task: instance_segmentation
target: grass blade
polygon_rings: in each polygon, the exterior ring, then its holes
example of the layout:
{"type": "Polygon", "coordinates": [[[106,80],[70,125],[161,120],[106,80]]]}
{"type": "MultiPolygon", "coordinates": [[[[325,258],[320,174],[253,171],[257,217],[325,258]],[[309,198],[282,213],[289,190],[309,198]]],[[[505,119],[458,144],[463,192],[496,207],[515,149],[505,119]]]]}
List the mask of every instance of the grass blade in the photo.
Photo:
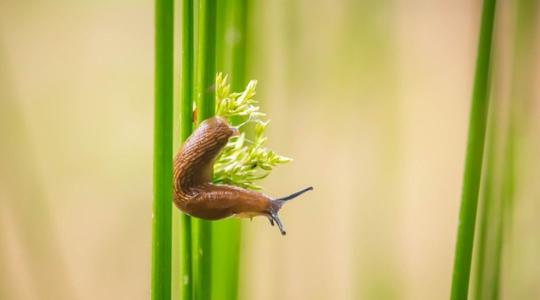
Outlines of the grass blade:
{"type": "Polygon", "coordinates": [[[172,194],[172,141],[173,119],[173,36],[174,32],[173,13],[174,4],[173,0],[156,0],[155,5],[155,97],[154,120],[154,193],[152,227],[152,258],[151,281],[151,298],[157,300],[170,299],[171,293],[171,234],[172,194]]]}
{"type": "MultiPolygon", "coordinates": [[[[180,146],[191,135],[193,127],[193,102],[194,88],[193,84],[194,68],[194,7],[193,0],[182,0],[182,22],[181,26],[182,30],[181,59],[181,90],[179,110],[180,114],[180,146]]],[[[172,262],[173,260],[172,275],[173,280],[172,291],[173,299],[193,299],[192,246],[192,218],[173,207],[173,247],[172,262]]]]}
{"type": "MultiPolygon", "coordinates": [[[[193,87],[194,65],[194,13],[193,0],[183,0],[182,15],[183,13],[182,24],[182,69],[181,73],[182,79],[181,111],[181,124],[180,128],[181,140],[183,142],[190,136],[193,128],[193,87]]],[[[192,299],[193,280],[192,267],[192,234],[191,217],[185,214],[181,214],[182,232],[182,277],[183,287],[182,291],[183,299],[192,299]]]]}
{"type": "MultiPolygon", "coordinates": [[[[216,17],[217,5],[216,0],[199,0],[198,52],[196,77],[197,77],[196,91],[197,93],[197,124],[214,115],[215,107],[215,85],[216,63],[216,17]]],[[[211,263],[212,237],[212,226],[211,222],[203,220],[195,220],[193,231],[194,239],[193,243],[194,263],[194,293],[195,299],[208,300],[211,296],[211,279],[212,267],[211,263]]]]}
{"type": "MultiPolygon", "coordinates": [[[[230,74],[232,91],[240,91],[245,88],[246,80],[245,72],[246,68],[246,42],[248,22],[248,0],[231,0],[221,3],[218,18],[221,28],[218,38],[218,68],[226,74],[230,74]],[[235,38],[226,38],[231,36],[235,38]]],[[[238,298],[239,266],[240,261],[241,221],[237,219],[229,219],[213,223],[213,252],[212,257],[214,269],[212,281],[213,300],[233,300],[238,298]]],[[[237,125],[244,120],[232,120],[237,125]]]]}
{"type": "Polygon", "coordinates": [[[516,185],[520,182],[517,177],[517,153],[523,142],[519,137],[520,133],[526,131],[525,124],[529,115],[525,112],[527,107],[530,107],[532,84],[531,75],[534,69],[535,45],[537,34],[538,1],[532,0],[520,0],[516,2],[516,12],[514,18],[514,39],[512,65],[511,93],[507,119],[507,126],[503,157],[502,177],[500,190],[501,200],[501,211],[498,219],[495,242],[493,280],[486,286],[491,289],[490,299],[500,299],[503,251],[512,238],[513,217],[516,185]]]}
{"type": "Polygon", "coordinates": [[[477,206],[482,166],[489,99],[488,87],[492,40],[496,0],[484,0],[483,4],[474,83],[470,115],[462,194],[458,225],[451,293],[451,299],[457,300],[467,299],[469,283],[476,217],[477,206]]]}

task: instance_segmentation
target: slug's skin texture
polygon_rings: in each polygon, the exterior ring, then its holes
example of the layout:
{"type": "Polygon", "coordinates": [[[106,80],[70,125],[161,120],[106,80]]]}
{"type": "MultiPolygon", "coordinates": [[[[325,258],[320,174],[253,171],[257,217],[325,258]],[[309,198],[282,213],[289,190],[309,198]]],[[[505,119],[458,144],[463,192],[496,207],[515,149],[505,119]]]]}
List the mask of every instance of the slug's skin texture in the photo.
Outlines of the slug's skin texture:
{"type": "Polygon", "coordinates": [[[275,199],[261,193],[229,185],[219,185],[211,183],[213,165],[216,158],[231,136],[238,135],[238,130],[227,123],[223,118],[213,117],[204,121],[187,140],[174,159],[174,194],[173,201],[178,208],[189,215],[208,220],[216,220],[235,215],[241,217],[252,217],[260,215],[268,217],[273,226],[275,221],[283,235],[285,232],[277,214],[284,202],[295,197],[312,188],[310,187],[287,197],[275,199]]]}

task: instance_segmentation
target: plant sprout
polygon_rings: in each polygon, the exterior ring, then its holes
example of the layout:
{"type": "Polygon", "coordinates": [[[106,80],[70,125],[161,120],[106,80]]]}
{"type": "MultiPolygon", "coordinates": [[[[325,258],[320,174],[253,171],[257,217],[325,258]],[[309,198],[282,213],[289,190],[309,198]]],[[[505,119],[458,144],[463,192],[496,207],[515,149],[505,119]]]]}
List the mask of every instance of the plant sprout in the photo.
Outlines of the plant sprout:
{"type": "Polygon", "coordinates": [[[274,166],[291,161],[290,158],[280,155],[265,146],[267,139],[265,135],[265,131],[270,121],[263,119],[266,115],[260,111],[259,102],[253,98],[256,94],[256,90],[257,80],[251,80],[247,85],[245,90],[241,92],[231,92],[228,76],[223,76],[220,72],[216,78],[216,114],[227,119],[230,121],[240,117],[248,120],[238,126],[239,127],[249,123],[254,123],[254,140],[249,140],[243,132],[238,136],[232,137],[224,148],[214,165],[214,182],[233,185],[249,189],[258,190],[262,188],[254,183],[269,175],[274,166]]]}

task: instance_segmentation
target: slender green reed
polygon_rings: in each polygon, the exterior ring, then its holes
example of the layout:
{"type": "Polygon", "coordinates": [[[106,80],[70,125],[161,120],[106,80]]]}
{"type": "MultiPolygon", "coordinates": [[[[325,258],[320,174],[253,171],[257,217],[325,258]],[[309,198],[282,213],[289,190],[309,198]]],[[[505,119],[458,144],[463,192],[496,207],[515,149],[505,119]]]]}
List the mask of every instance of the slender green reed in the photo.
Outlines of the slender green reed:
{"type": "MultiPolygon", "coordinates": [[[[534,48],[536,33],[537,8],[538,2],[534,0],[517,0],[515,8],[515,12],[513,16],[513,48],[511,60],[512,64],[509,102],[505,110],[500,109],[500,105],[494,105],[495,109],[499,111],[498,120],[502,125],[489,136],[497,136],[503,140],[497,148],[500,153],[497,157],[500,169],[497,173],[497,184],[483,187],[489,189],[490,193],[499,197],[490,196],[490,201],[483,204],[484,210],[481,215],[482,223],[479,239],[477,266],[475,299],[499,299],[502,285],[501,271],[502,267],[503,252],[510,242],[513,222],[514,191],[518,183],[516,169],[517,157],[516,152],[520,144],[519,133],[524,131],[523,126],[527,119],[527,115],[523,110],[530,98],[531,82],[530,77],[535,53],[534,48]],[[496,206],[494,209],[489,206],[496,206]]],[[[491,124],[489,130],[493,129],[491,124]]]]}
{"type": "MultiPolygon", "coordinates": [[[[482,189],[481,208],[478,215],[479,221],[479,228],[476,251],[476,269],[474,299],[484,299],[485,289],[487,261],[489,261],[488,255],[489,243],[488,237],[489,237],[491,222],[494,216],[494,203],[497,199],[493,193],[495,176],[496,152],[496,123],[494,119],[496,115],[492,106],[490,112],[488,130],[488,137],[486,143],[486,153],[484,175],[482,185],[482,189]]],[[[495,102],[491,104],[495,107],[495,102]]]]}
{"type": "Polygon", "coordinates": [[[461,203],[459,215],[451,292],[451,299],[456,300],[467,299],[469,283],[476,217],[477,206],[482,167],[486,127],[489,102],[489,90],[488,86],[490,69],[492,39],[495,15],[496,0],[484,0],[482,10],[475,75],[472,98],[464,173],[461,203]]]}
{"type": "MultiPolygon", "coordinates": [[[[181,89],[179,110],[180,114],[180,144],[184,143],[187,138],[191,135],[193,127],[193,102],[194,88],[193,84],[194,70],[194,9],[193,0],[182,0],[182,24],[181,67],[181,89]]],[[[177,209],[173,209],[173,240],[175,243],[173,246],[173,282],[172,287],[173,299],[187,299],[191,300],[193,296],[192,248],[192,221],[191,217],[181,212],[177,209]],[[181,240],[177,242],[179,234],[181,240]]]]}
{"type": "MultiPolygon", "coordinates": [[[[196,76],[197,122],[199,124],[204,120],[214,115],[215,111],[215,87],[216,65],[216,17],[217,5],[216,0],[199,0],[198,46],[197,51],[198,51],[196,76]]],[[[197,300],[206,300],[211,298],[211,281],[212,267],[211,263],[212,245],[212,226],[211,222],[203,220],[196,220],[194,223],[194,239],[193,243],[194,263],[194,295],[197,300]]]]}
{"type": "MultiPolygon", "coordinates": [[[[248,15],[248,0],[229,0],[220,5],[218,15],[220,22],[218,41],[218,69],[231,77],[231,90],[238,91],[245,89],[246,79],[245,73],[246,65],[246,46],[248,15]]],[[[232,300],[238,298],[239,267],[240,259],[241,224],[239,219],[229,219],[213,223],[213,252],[212,257],[214,269],[212,276],[212,300],[232,300]]],[[[233,120],[233,123],[239,123],[243,120],[233,120]]]]}
{"type": "Polygon", "coordinates": [[[515,2],[516,12],[514,16],[514,38],[513,47],[511,89],[510,102],[508,111],[506,136],[503,157],[502,177],[500,191],[501,199],[501,209],[496,234],[496,245],[494,259],[493,283],[488,286],[491,290],[492,299],[499,299],[501,288],[501,274],[504,245],[508,243],[512,233],[514,202],[514,192],[518,183],[516,166],[517,160],[517,151],[520,146],[519,132],[523,132],[528,114],[524,112],[532,97],[530,93],[533,86],[531,78],[534,68],[535,48],[535,44],[538,33],[537,25],[538,19],[538,0],[519,0],[515,2]]]}
{"type": "Polygon", "coordinates": [[[156,0],[155,5],[155,97],[154,120],[154,193],[152,227],[152,259],[151,282],[151,298],[157,300],[170,299],[171,293],[171,248],[172,180],[172,140],[173,118],[173,64],[174,4],[173,0],[156,0]]]}
{"type": "Polygon", "coordinates": [[[227,20],[226,24],[227,32],[231,32],[234,34],[227,34],[234,37],[226,40],[223,51],[226,57],[224,69],[225,72],[231,74],[231,88],[236,91],[239,91],[244,89],[247,82],[246,73],[247,51],[248,27],[248,22],[249,0],[230,0],[227,9],[227,20]]]}
{"type": "MultiPolygon", "coordinates": [[[[508,176],[513,178],[513,174],[504,174],[509,171],[508,166],[508,153],[504,153],[509,149],[501,149],[500,143],[497,143],[497,138],[501,135],[500,128],[497,128],[496,123],[504,121],[500,114],[492,113],[490,117],[494,119],[490,123],[488,131],[490,131],[487,147],[487,153],[485,175],[483,186],[482,208],[479,213],[480,225],[478,236],[478,243],[476,255],[476,278],[474,294],[474,299],[498,299],[499,285],[500,257],[502,252],[505,217],[506,213],[505,200],[509,195],[508,176]],[[501,157],[503,161],[501,166],[501,157]]],[[[500,103],[494,103],[492,110],[501,110],[500,103]]]]}

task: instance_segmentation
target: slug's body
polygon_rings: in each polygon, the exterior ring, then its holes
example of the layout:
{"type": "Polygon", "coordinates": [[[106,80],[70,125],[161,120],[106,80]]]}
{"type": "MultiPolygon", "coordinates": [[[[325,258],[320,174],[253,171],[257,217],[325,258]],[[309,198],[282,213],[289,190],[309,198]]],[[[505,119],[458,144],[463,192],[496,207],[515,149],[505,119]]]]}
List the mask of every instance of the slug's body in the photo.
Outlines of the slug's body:
{"type": "Polygon", "coordinates": [[[174,203],[182,211],[192,216],[209,220],[216,220],[235,215],[242,217],[252,217],[260,215],[268,217],[272,225],[276,222],[282,234],[285,232],[277,214],[284,202],[312,189],[311,187],[280,199],[273,199],[261,193],[233,186],[212,184],[212,172],[214,161],[231,136],[238,134],[238,130],[232,127],[223,119],[218,116],[205,120],[188,139],[174,160],[174,203]]]}

